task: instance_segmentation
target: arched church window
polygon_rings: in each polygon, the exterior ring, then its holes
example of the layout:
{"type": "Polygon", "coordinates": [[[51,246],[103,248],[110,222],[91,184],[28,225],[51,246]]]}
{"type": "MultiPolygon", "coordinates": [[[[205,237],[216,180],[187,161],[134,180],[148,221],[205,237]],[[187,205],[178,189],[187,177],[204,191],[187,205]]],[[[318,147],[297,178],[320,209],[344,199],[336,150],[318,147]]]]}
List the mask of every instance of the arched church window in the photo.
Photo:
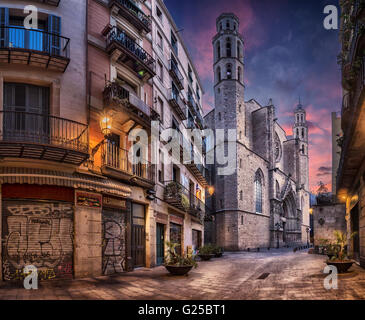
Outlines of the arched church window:
{"type": "Polygon", "coordinates": [[[239,41],[237,41],[237,58],[240,59],[241,57],[241,45],[239,41]]]}
{"type": "Polygon", "coordinates": [[[243,198],[243,191],[241,189],[240,194],[240,199],[242,202],[243,198]]]}
{"type": "Polygon", "coordinates": [[[299,115],[297,115],[297,122],[299,122],[299,115]]]}
{"type": "Polygon", "coordinates": [[[229,38],[227,38],[226,43],[226,55],[227,57],[231,57],[232,53],[231,52],[231,39],[229,38]]]}
{"type": "Polygon", "coordinates": [[[296,136],[299,137],[299,129],[296,129],[296,136]]]}
{"type": "Polygon", "coordinates": [[[255,182],[254,180],[255,188],[255,207],[256,213],[262,213],[262,202],[263,204],[262,188],[263,182],[262,173],[260,169],[256,172],[255,177],[255,182]]]}
{"type": "Polygon", "coordinates": [[[227,79],[232,79],[232,68],[231,64],[227,64],[226,69],[227,79]]]}
{"type": "Polygon", "coordinates": [[[220,59],[221,57],[221,49],[220,42],[218,42],[217,45],[217,58],[220,59]]]}
{"type": "Polygon", "coordinates": [[[226,28],[229,29],[230,29],[230,23],[228,19],[226,22],[226,28]]]}
{"type": "Polygon", "coordinates": [[[217,77],[219,83],[221,80],[221,69],[219,66],[217,69],[217,77]]]}
{"type": "Polygon", "coordinates": [[[305,134],[305,130],[303,128],[302,130],[302,138],[304,138],[305,134]]]}
{"type": "Polygon", "coordinates": [[[304,117],[302,113],[301,118],[301,122],[304,122],[304,117]]]}
{"type": "Polygon", "coordinates": [[[238,75],[238,81],[241,82],[241,67],[239,66],[237,71],[238,75]]]}
{"type": "Polygon", "coordinates": [[[278,181],[276,179],[276,198],[279,199],[280,197],[280,186],[278,181]]]}

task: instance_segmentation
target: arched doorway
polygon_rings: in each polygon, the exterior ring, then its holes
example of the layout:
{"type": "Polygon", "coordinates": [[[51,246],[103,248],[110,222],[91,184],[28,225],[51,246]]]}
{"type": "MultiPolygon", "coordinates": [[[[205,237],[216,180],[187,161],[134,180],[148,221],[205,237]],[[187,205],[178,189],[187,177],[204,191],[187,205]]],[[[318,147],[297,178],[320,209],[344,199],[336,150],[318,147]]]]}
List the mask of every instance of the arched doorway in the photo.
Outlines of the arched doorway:
{"type": "Polygon", "coordinates": [[[297,205],[296,207],[296,204],[295,199],[293,193],[291,193],[284,199],[283,206],[283,217],[285,218],[283,222],[283,242],[287,245],[291,245],[297,242],[298,240],[298,232],[300,229],[300,227],[298,231],[297,205]]]}

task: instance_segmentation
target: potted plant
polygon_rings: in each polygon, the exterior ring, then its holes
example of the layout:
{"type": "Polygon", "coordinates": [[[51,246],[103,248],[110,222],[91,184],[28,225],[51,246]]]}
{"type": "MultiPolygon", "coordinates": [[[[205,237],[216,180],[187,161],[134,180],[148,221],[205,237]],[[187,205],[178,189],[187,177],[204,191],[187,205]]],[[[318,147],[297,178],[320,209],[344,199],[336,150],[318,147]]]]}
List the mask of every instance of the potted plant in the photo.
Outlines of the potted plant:
{"type": "Polygon", "coordinates": [[[220,247],[216,245],[214,245],[213,248],[213,254],[214,254],[216,258],[222,257],[223,255],[223,248],[220,247]]]}
{"type": "MultiPolygon", "coordinates": [[[[343,273],[347,272],[354,262],[353,260],[349,259],[345,248],[347,243],[347,233],[336,230],[334,234],[336,238],[336,244],[334,247],[333,255],[332,258],[326,261],[327,265],[332,265],[336,267],[338,271],[338,273],[343,273]]],[[[348,239],[352,239],[356,234],[357,233],[352,233],[348,239]]]]}
{"type": "Polygon", "coordinates": [[[165,268],[172,274],[175,275],[183,275],[187,274],[194,266],[195,268],[198,266],[194,255],[189,255],[183,256],[179,254],[176,252],[176,248],[180,244],[169,242],[167,240],[166,244],[168,249],[165,265],[164,263],[165,268]]]}
{"type": "Polygon", "coordinates": [[[207,244],[199,249],[199,251],[198,255],[202,260],[207,261],[208,261],[215,256],[214,250],[212,245],[211,244],[207,244]]]}

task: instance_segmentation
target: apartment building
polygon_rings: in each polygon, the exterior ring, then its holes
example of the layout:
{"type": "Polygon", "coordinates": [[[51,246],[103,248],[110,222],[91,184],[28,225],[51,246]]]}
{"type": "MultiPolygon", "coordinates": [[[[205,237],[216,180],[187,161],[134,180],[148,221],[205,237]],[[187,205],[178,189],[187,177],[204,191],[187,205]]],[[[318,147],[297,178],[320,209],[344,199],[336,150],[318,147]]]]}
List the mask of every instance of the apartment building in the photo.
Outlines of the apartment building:
{"type": "MultiPolygon", "coordinates": [[[[95,198],[92,206],[86,206],[83,197],[83,191],[110,189],[104,179],[90,175],[83,165],[89,156],[88,114],[86,95],[86,2],[75,0],[23,1],[11,0],[0,3],[0,153],[1,214],[0,223],[1,253],[0,276],[1,280],[19,280],[24,278],[23,269],[26,265],[35,265],[38,269],[38,278],[42,280],[58,278],[69,278],[83,275],[83,263],[94,264],[96,259],[89,259],[88,252],[83,252],[88,243],[88,231],[85,227],[86,217],[101,209],[101,203],[95,198]],[[32,25],[30,30],[25,28],[25,19],[29,14],[33,14],[33,23],[37,22],[37,26],[32,25]],[[26,5],[32,5],[29,11],[24,10],[26,5]]],[[[88,251],[95,251],[94,247],[90,245],[88,251]]]]}
{"type": "Polygon", "coordinates": [[[163,1],[157,0],[151,0],[152,18],[152,48],[156,64],[156,75],[153,79],[153,109],[159,116],[160,132],[170,129],[177,130],[182,147],[180,156],[175,163],[171,163],[173,155],[165,149],[166,140],[161,139],[158,156],[159,162],[156,168],[157,175],[156,184],[156,199],[154,203],[155,230],[151,230],[151,234],[156,234],[156,244],[155,261],[157,265],[163,263],[164,242],[159,239],[166,239],[174,242],[181,243],[180,251],[187,252],[199,248],[202,244],[204,237],[203,219],[206,212],[205,199],[205,190],[207,183],[204,154],[204,139],[199,134],[200,130],[204,129],[202,102],[203,88],[192,60],[181,36],[178,28],[163,1]],[[190,155],[190,161],[183,161],[183,153],[190,155]],[[192,139],[188,130],[197,130],[192,139]]]}
{"type": "Polygon", "coordinates": [[[342,76],[343,98],[341,113],[341,128],[344,135],[338,141],[341,148],[341,154],[338,167],[336,188],[338,200],[346,204],[346,218],[348,235],[354,231],[358,233],[348,242],[349,253],[363,266],[365,266],[365,245],[364,220],[365,168],[364,155],[365,157],[365,136],[363,127],[365,112],[364,104],[365,100],[364,95],[365,65],[365,61],[363,53],[363,46],[365,42],[365,38],[362,29],[365,19],[365,12],[361,1],[357,0],[355,1],[347,1],[341,3],[341,27],[340,36],[342,47],[341,53],[339,56],[339,61],[342,65],[342,76]]]}
{"type": "Polygon", "coordinates": [[[119,0],[77,0],[21,1],[2,1],[0,8],[0,111],[2,124],[0,137],[1,231],[2,244],[0,250],[1,280],[21,280],[25,276],[23,268],[27,265],[37,266],[40,280],[106,275],[163,264],[166,240],[180,242],[180,251],[185,252],[201,245],[203,236],[204,202],[205,186],[203,150],[192,143],[186,129],[203,128],[201,102],[202,88],[195,69],[174,23],[163,2],[119,0]],[[169,149],[171,137],[166,136],[154,150],[151,135],[154,124],[158,134],[169,128],[178,128],[178,142],[185,142],[185,148],[178,146],[181,155],[187,152],[195,157],[194,163],[168,164],[174,153],[169,149]],[[165,163],[161,164],[152,161],[155,154],[164,154],[165,163]],[[33,18],[37,25],[24,25],[28,14],[36,14],[33,18]],[[156,37],[163,36],[163,44],[156,37]]]}

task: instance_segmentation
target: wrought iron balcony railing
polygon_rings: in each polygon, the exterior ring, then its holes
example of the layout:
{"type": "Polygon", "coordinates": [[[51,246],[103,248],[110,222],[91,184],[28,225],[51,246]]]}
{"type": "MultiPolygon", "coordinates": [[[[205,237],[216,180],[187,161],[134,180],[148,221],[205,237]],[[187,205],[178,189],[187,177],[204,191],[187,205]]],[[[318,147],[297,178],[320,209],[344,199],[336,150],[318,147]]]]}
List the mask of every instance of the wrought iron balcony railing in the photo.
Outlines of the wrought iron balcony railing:
{"type": "Polygon", "coordinates": [[[180,90],[183,90],[184,88],[184,79],[182,75],[179,70],[178,65],[173,61],[175,60],[170,60],[170,74],[173,79],[180,90]]]}
{"type": "Polygon", "coordinates": [[[89,157],[89,140],[88,125],[54,116],[16,111],[0,111],[0,116],[3,124],[0,133],[0,156],[7,157],[31,158],[62,162],[76,164],[80,164],[89,157]]]}
{"type": "Polygon", "coordinates": [[[168,93],[169,101],[172,106],[178,114],[182,121],[187,119],[187,113],[186,106],[184,102],[180,96],[178,91],[171,88],[168,93]]]}
{"type": "Polygon", "coordinates": [[[110,7],[114,5],[117,5],[120,10],[119,13],[127,19],[132,23],[139,29],[144,29],[148,34],[151,30],[151,18],[148,16],[130,0],[110,0],[109,5],[110,7]]]}
{"type": "Polygon", "coordinates": [[[116,27],[111,27],[106,37],[107,46],[107,50],[111,52],[118,48],[121,50],[122,55],[119,58],[119,62],[128,64],[129,60],[131,62],[129,66],[142,78],[143,78],[147,72],[152,78],[155,74],[155,61],[149,53],[140,46],[130,37],[122,30],[116,27]]]}
{"type": "Polygon", "coordinates": [[[178,182],[172,181],[165,181],[164,183],[165,185],[164,200],[171,205],[194,216],[199,218],[204,219],[205,211],[205,204],[196,195],[191,192],[178,182]]]}
{"type": "MultiPolygon", "coordinates": [[[[102,153],[102,165],[123,172],[125,180],[134,181],[137,177],[147,181],[153,185],[154,179],[154,166],[148,161],[142,161],[135,164],[130,160],[129,155],[129,151],[119,147],[109,141],[103,144],[102,153]]],[[[139,181],[135,181],[137,183],[139,181]]]]}
{"type": "Polygon", "coordinates": [[[104,99],[109,103],[112,101],[125,106],[128,108],[134,108],[135,111],[140,111],[148,118],[145,120],[149,120],[151,113],[151,108],[148,106],[139,98],[120,85],[118,82],[114,81],[112,82],[108,81],[104,89],[104,99]]]}
{"type": "Polygon", "coordinates": [[[0,62],[7,63],[26,64],[38,67],[64,72],[69,64],[70,58],[70,39],[54,34],[43,31],[31,29],[26,29],[19,27],[14,27],[0,26],[0,62]]]}

